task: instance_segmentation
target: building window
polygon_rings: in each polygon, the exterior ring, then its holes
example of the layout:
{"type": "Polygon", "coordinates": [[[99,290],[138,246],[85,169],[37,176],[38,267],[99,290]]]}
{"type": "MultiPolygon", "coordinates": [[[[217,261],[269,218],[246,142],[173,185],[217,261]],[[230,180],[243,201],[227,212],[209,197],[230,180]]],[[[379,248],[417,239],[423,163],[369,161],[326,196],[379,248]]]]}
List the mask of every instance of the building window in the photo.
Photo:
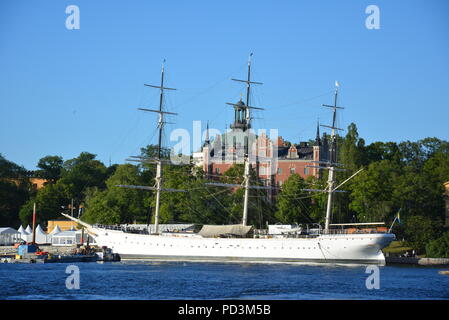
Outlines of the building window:
{"type": "Polygon", "coordinates": [[[307,175],[309,174],[309,169],[310,168],[306,167],[304,169],[304,174],[307,175]]]}
{"type": "Polygon", "coordinates": [[[220,174],[220,168],[215,168],[215,172],[216,174],[220,174]]]}
{"type": "Polygon", "coordinates": [[[290,169],[290,174],[295,174],[295,169],[296,168],[292,167],[290,169]]]}
{"type": "Polygon", "coordinates": [[[281,175],[282,174],[282,170],[283,169],[279,168],[277,170],[278,175],[281,175]]]}

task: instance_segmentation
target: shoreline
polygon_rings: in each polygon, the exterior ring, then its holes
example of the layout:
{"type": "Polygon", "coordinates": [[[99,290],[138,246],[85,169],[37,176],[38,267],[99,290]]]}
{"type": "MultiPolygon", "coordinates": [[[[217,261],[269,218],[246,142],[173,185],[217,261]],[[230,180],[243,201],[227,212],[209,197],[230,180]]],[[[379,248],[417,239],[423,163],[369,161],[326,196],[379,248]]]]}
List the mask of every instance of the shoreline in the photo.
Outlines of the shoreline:
{"type": "MultiPolygon", "coordinates": [[[[405,265],[428,266],[449,266],[449,258],[428,258],[406,257],[385,257],[386,265],[405,265]]],[[[39,246],[42,251],[48,252],[54,255],[59,255],[70,254],[72,250],[76,248],[75,245],[63,247],[57,247],[49,245],[43,245],[39,246]]],[[[12,246],[0,246],[0,257],[9,256],[15,256],[17,250],[12,246]]]]}
{"type": "Polygon", "coordinates": [[[386,265],[395,265],[397,264],[406,265],[431,266],[445,266],[449,265],[449,258],[427,258],[407,257],[386,257],[385,260],[386,261],[386,265]]]}

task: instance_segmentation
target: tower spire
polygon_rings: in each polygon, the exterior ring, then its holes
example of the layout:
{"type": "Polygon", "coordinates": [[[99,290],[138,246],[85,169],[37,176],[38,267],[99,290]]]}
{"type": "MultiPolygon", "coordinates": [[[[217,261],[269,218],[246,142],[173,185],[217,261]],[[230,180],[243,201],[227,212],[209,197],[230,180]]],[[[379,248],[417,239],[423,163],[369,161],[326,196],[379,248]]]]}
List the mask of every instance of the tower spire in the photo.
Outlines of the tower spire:
{"type": "Polygon", "coordinates": [[[209,121],[207,121],[206,134],[205,138],[204,145],[208,145],[210,143],[209,134],[209,121]]]}
{"type": "Polygon", "coordinates": [[[319,123],[319,119],[317,122],[317,128],[316,137],[315,144],[316,146],[320,146],[321,144],[320,136],[319,125],[320,127],[319,123]]]}

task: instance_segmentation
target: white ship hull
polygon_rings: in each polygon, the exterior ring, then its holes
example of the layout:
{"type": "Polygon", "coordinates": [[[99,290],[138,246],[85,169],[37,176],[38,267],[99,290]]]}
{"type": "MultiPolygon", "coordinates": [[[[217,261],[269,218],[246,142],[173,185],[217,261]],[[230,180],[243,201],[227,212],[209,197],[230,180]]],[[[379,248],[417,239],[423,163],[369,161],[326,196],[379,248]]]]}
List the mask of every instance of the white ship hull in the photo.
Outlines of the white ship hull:
{"type": "Polygon", "coordinates": [[[389,233],[320,235],[314,238],[205,238],[199,235],[176,234],[164,235],[151,235],[127,233],[120,231],[97,228],[90,229],[96,234],[96,241],[99,246],[107,246],[120,255],[122,259],[152,259],[175,260],[230,261],[255,261],[314,262],[363,263],[385,264],[385,259],[381,250],[394,240],[395,236],[389,233]]]}

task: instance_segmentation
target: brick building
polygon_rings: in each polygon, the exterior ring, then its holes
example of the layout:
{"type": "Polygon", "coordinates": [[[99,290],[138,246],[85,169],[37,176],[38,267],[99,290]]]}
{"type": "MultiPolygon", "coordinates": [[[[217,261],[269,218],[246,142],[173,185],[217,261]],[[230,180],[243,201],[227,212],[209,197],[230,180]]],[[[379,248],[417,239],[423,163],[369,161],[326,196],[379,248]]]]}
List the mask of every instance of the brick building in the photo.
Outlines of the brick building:
{"type": "Polygon", "coordinates": [[[234,121],[227,132],[217,136],[210,142],[208,132],[201,151],[194,153],[195,163],[203,168],[204,172],[212,177],[220,176],[236,163],[243,163],[245,151],[249,144],[249,156],[251,165],[256,171],[259,178],[267,185],[280,186],[293,174],[298,174],[304,178],[311,176],[319,177],[319,169],[306,167],[318,165],[314,161],[328,161],[330,142],[326,133],[321,137],[317,126],[317,135],[312,146],[308,141],[289,145],[279,136],[274,142],[263,132],[257,135],[251,130],[251,125],[247,119],[245,105],[242,99],[234,105],[235,113],[234,121]]]}
{"type": "MultiPolygon", "coordinates": [[[[27,179],[30,181],[31,188],[35,191],[36,191],[44,187],[48,182],[48,180],[40,178],[31,177],[27,179]]],[[[18,186],[20,185],[22,181],[19,179],[12,178],[10,179],[7,178],[6,180],[14,183],[18,186]]]]}

